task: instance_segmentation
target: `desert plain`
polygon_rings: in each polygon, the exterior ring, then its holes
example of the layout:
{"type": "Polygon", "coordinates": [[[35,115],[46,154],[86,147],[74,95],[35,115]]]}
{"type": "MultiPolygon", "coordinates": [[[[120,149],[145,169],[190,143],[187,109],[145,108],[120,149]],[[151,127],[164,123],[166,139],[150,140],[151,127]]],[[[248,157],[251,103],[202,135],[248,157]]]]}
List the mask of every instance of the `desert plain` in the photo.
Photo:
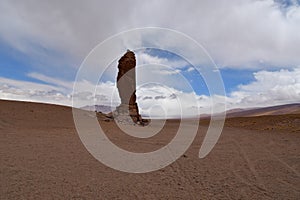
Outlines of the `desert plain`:
{"type": "MultiPolygon", "coordinates": [[[[122,172],[112,169],[98,161],[90,154],[82,143],[76,131],[72,114],[72,108],[62,106],[34,103],[0,100],[0,199],[296,199],[300,199],[300,115],[297,111],[277,113],[268,112],[250,116],[236,115],[226,119],[224,129],[218,142],[210,153],[203,160],[198,157],[199,151],[209,123],[209,118],[198,121],[200,125],[195,140],[185,153],[175,162],[165,168],[152,172],[139,174],[122,172]]],[[[100,116],[99,122],[112,142],[124,149],[136,152],[146,152],[156,150],[167,144],[174,136],[180,122],[179,120],[168,120],[161,132],[154,136],[146,139],[137,139],[122,133],[113,120],[103,121],[100,116]]]]}

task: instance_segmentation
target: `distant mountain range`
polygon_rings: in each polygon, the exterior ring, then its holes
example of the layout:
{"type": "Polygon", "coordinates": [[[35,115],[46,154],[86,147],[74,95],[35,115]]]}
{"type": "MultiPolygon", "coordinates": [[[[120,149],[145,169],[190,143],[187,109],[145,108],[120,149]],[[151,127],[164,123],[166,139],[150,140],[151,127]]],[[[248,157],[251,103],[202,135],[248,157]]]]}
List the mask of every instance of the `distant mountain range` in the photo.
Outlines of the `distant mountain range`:
{"type": "Polygon", "coordinates": [[[226,112],[226,116],[227,118],[240,117],[262,116],[265,115],[275,115],[294,114],[300,114],[300,103],[293,103],[295,104],[290,104],[274,106],[261,108],[257,108],[241,109],[235,109],[229,110],[226,112]]]}
{"type": "MultiPolygon", "coordinates": [[[[252,108],[240,109],[242,108],[233,109],[226,111],[226,118],[241,117],[261,116],[266,115],[274,115],[295,114],[300,114],[300,103],[295,103],[293,104],[288,104],[275,106],[259,108],[252,108]]],[[[102,105],[97,105],[93,106],[85,106],[80,109],[91,111],[95,111],[105,113],[109,113],[115,110],[115,107],[113,107],[102,105]]],[[[209,117],[209,115],[203,113],[202,117],[209,117]]],[[[143,116],[146,117],[148,116],[143,116]]]]}
{"type": "Polygon", "coordinates": [[[115,107],[113,107],[102,105],[96,105],[94,106],[87,106],[81,107],[81,109],[89,111],[94,111],[101,112],[106,114],[111,112],[115,110],[115,107]]]}

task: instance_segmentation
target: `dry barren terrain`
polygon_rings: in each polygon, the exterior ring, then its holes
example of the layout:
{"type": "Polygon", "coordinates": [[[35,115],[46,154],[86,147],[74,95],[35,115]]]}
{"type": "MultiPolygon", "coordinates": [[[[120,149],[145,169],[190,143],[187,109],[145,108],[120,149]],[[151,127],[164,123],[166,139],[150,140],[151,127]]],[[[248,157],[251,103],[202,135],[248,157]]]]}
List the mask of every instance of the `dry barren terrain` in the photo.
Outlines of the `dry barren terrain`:
{"type": "MultiPolygon", "coordinates": [[[[174,163],[158,171],[142,174],[131,174],[114,170],[97,161],[85,148],[75,130],[71,108],[59,106],[42,104],[8,101],[0,101],[0,199],[300,199],[300,114],[271,116],[247,117],[231,118],[226,121],[224,130],[217,144],[211,153],[203,159],[198,158],[199,149],[202,143],[208,121],[201,121],[198,133],[193,143],[185,154],[174,163]]],[[[158,149],[168,143],[174,135],[178,126],[179,120],[172,120],[167,122],[166,126],[159,134],[147,139],[136,139],[121,133],[113,121],[100,121],[101,125],[113,142],[124,149],[140,152],[158,149]]]]}

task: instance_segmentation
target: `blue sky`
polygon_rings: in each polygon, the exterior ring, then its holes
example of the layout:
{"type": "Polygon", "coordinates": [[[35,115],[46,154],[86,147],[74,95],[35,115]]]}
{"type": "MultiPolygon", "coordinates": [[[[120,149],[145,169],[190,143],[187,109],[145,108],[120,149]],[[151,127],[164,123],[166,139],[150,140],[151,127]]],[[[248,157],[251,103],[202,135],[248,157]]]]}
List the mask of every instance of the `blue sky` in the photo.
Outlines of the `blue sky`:
{"type": "MultiPolygon", "coordinates": [[[[219,68],[225,87],[227,104],[229,108],[263,106],[300,102],[300,79],[299,75],[300,57],[300,40],[299,36],[300,28],[300,14],[299,1],[266,0],[262,1],[250,0],[242,1],[195,1],[177,2],[176,7],[173,1],[163,1],[139,2],[128,0],[120,2],[115,1],[91,2],[72,1],[63,3],[55,2],[42,3],[38,1],[29,3],[8,1],[1,1],[0,7],[0,99],[25,100],[68,105],[72,105],[72,87],[78,70],[84,59],[94,47],[109,37],[120,32],[131,29],[143,27],[162,27],[182,32],[201,44],[219,68]],[[177,15],[170,14],[170,10],[177,15]]],[[[184,103],[192,108],[200,104],[204,107],[212,106],[209,102],[210,97],[204,81],[192,67],[184,64],[183,60],[170,52],[147,49],[136,53],[138,60],[147,63],[156,62],[160,64],[170,65],[171,69],[156,67],[153,73],[145,74],[141,71],[140,77],[165,79],[165,88],[155,86],[147,90],[141,89],[140,104],[146,107],[156,102],[142,101],[144,96],[165,96],[157,102],[167,107],[173,93],[186,99],[184,103]],[[181,73],[191,85],[194,91],[185,89],[178,78],[181,73]],[[198,104],[188,101],[191,92],[195,92],[198,104]],[[167,87],[171,95],[164,95],[167,87]]],[[[107,76],[103,78],[97,100],[99,104],[107,104],[114,86],[117,64],[115,60],[106,72],[107,76]]],[[[137,41],[124,41],[125,46],[140,40],[137,36],[137,41]]],[[[83,105],[89,102],[84,100],[84,95],[79,95],[83,105]]],[[[82,85],[91,83],[87,79],[82,85]]],[[[116,105],[119,99],[114,99],[116,105]]]]}
{"type": "MultiPolygon", "coordinates": [[[[29,73],[35,71],[33,72],[43,73],[48,76],[53,76],[57,78],[70,81],[74,80],[77,71],[75,67],[62,66],[59,72],[51,70],[52,65],[46,66],[42,66],[34,60],[28,57],[24,54],[3,43],[0,43],[0,68],[1,66],[0,76],[2,77],[24,81],[28,81],[38,83],[47,83],[45,82],[28,76],[29,73]]],[[[246,70],[226,68],[221,68],[220,72],[224,81],[224,85],[227,93],[228,94],[234,90],[238,85],[242,84],[246,84],[254,80],[253,73],[256,70],[246,70]]],[[[197,72],[193,72],[181,71],[182,75],[191,83],[197,94],[203,94],[208,95],[207,87],[205,86],[205,82],[201,76],[197,72]]],[[[183,59],[170,52],[159,50],[152,50],[152,51],[148,49],[146,52],[150,55],[155,57],[156,56],[160,58],[165,58],[169,60],[178,60],[183,59]]],[[[104,81],[114,81],[113,78],[104,76],[102,79],[104,81]]],[[[180,67],[187,69],[194,66],[188,64],[180,67]]],[[[114,62],[111,68],[116,68],[118,63],[114,62]]],[[[115,77],[117,72],[115,70],[115,77]]]]}
{"type": "Polygon", "coordinates": [[[32,70],[31,64],[27,61],[25,55],[17,51],[11,47],[7,45],[6,45],[2,42],[0,42],[0,64],[1,68],[0,75],[3,77],[16,79],[21,80],[29,80],[26,74],[32,70]]]}

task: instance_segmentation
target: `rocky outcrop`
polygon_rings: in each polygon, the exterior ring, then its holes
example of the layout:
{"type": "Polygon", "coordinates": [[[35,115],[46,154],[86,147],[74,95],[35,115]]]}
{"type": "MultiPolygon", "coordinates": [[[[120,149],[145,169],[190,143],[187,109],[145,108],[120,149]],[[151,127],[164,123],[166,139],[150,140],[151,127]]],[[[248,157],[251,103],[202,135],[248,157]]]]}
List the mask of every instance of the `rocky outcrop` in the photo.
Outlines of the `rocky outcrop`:
{"type": "Polygon", "coordinates": [[[127,51],[120,59],[118,65],[117,86],[120,98],[121,98],[121,102],[120,106],[117,107],[115,113],[115,118],[120,121],[128,121],[128,120],[129,115],[131,119],[135,124],[140,124],[142,125],[146,122],[142,118],[139,112],[138,106],[136,100],[136,69],[135,71],[136,63],[135,55],[132,51],[128,50],[127,51]]]}

